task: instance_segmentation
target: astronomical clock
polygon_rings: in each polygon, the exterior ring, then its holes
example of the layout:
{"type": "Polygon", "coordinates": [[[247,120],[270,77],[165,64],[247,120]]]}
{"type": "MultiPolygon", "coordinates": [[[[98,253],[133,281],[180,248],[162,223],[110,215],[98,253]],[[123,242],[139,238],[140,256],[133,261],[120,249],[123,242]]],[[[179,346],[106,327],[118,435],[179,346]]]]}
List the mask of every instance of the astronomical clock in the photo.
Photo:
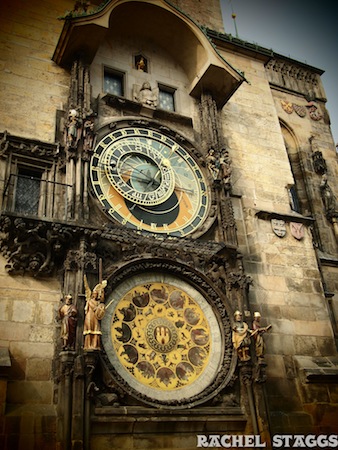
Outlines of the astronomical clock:
{"type": "Polygon", "coordinates": [[[158,131],[143,127],[135,127],[122,128],[112,132],[102,138],[96,147],[91,164],[91,179],[94,190],[105,211],[117,222],[126,226],[131,229],[146,231],[163,235],[177,237],[187,236],[197,230],[206,219],[210,205],[208,187],[204,174],[195,160],[184,147],[170,137],[158,131]]]}
{"type": "MultiPolygon", "coordinates": [[[[164,405],[170,408],[182,408],[202,403],[216,395],[229,381],[232,374],[230,369],[232,361],[230,339],[230,324],[228,318],[217,309],[221,306],[215,292],[207,292],[182,278],[176,265],[168,265],[166,273],[161,268],[161,264],[155,272],[151,261],[147,261],[143,268],[148,269],[139,274],[124,278],[111,293],[107,301],[105,317],[102,321],[102,341],[105,352],[104,360],[107,367],[120,387],[125,388],[133,397],[151,405],[164,405]]],[[[191,272],[189,277],[207,287],[206,283],[195,273],[191,272]]]]}
{"type": "MultiPolygon", "coordinates": [[[[66,442],[84,442],[84,448],[100,448],[101,437],[110,446],[119,446],[112,436],[121,436],[132,422],[140,433],[158,433],[154,420],[162,421],[168,433],[178,423],[184,433],[192,433],[191,438],[207,427],[206,422],[211,415],[217,423],[228,421],[231,429],[243,423],[236,369],[237,356],[232,343],[232,312],[242,307],[246,281],[237,251],[236,226],[232,207],[230,162],[221,122],[220,110],[245,79],[216,52],[197,24],[167,2],[126,2],[117,0],[108,2],[93,16],[75,14],[61,35],[53,60],[71,71],[68,110],[63,117],[64,167],[68,213],[71,221],[69,232],[75,235],[79,245],[71,244],[65,263],[64,289],[77,296],[78,319],[75,351],[61,354],[59,392],[60,432],[66,442]],[[175,51],[170,38],[162,40],[161,24],[173,21],[169,29],[179,29],[184,37],[184,51],[175,51]],[[99,34],[92,40],[86,38],[87,26],[99,34]],[[149,418],[146,431],[143,426],[144,416],[149,418]],[[171,59],[163,65],[165,54],[171,59]],[[80,232],[72,226],[79,223],[80,232]],[[66,401],[73,396],[72,404],[66,401]]],[[[157,448],[162,446],[156,438],[153,445],[157,448]]]]}
{"type": "Polygon", "coordinates": [[[110,130],[99,137],[90,161],[90,178],[93,195],[118,234],[125,235],[124,252],[116,262],[108,283],[109,289],[105,301],[105,315],[101,322],[102,340],[102,360],[111,385],[116,385],[119,392],[127,392],[130,397],[149,405],[180,409],[202,404],[210,400],[225,388],[232,378],[235,364],[231,341],[230,308],[220,297],[219,292],[195,265],[197,261],[204,264],[203,257],[209,259],[222,248],[220,244],[200,243],[196,241],[215,220],[215,215],[211,214],[215,194],[205,160],[195,148],[176,133],[168,129],[164,130],[154,123],[140,125],[122,120],[110,125],[110,130]],[[133,249],[133,254],[127,255],[129,244],[133,249]]]}

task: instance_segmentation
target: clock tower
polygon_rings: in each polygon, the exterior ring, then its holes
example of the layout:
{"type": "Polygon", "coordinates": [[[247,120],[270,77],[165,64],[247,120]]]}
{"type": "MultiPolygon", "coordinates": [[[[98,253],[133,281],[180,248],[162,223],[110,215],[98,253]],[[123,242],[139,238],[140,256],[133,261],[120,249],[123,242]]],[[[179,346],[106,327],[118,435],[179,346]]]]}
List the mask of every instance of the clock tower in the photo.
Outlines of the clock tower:
{"type": "Polygon", "coordinates": [[[0,74],[9,93],[1,108],[0,146],[1,209],[0,220],[0,277],[2,289],[0,319],[0,441],[6,450],[33,448],[53,450],[150,449],[189,450],[225,434],[222,442],[270,447],[274,435],[335,433],[337,409],[337,244],[337,193],[334,181],[336,161],[320,77],[322,71],[224,33],[219,0],[165,0],[47,1],[43,9],[36,1],[15,0],[20,8],[4,5],[6,46],[1,52],[0,74]]]}
{"type": "MultiPolygon", "coordinates": [[[[70,439],[83,439],[84,445],[99,448],[102,438],[113,444],[125,439],[125,427],[132,423],[139,429],[137,436],[142,439],[149,434],[159,443],[158,426],[170,434],[176,427],[193,442],[198,431],[204,428],[212,416],[212,423],[224,422],[233,433],[244,432],[249,423],[241,407],[244,398],[249,399],[247,391],[242,392],[232,340],[233,311],[246,308],[246,296],[249,280],[244,274],[238,249],[231,194],[231,164],[220,118],[220,110],[242,84],[244,77],[217,52],[202,29],[182,10],[167,2],[131,2],[111,1],[89,13],[68,18],[52,57],[57,64],[71,70],[71,84],[63,135],[67,160],[65,169],[69,183],[76,186],[70,199],[70,214],[89,225],[96,237],[92,250],[92,268],[82,270],[93,285],[100,261],[102,265],[102,277],[106,279],[104,315],[94,327],[100,335],[100,345],[81,348],[82,324],[78,322],[78,346],[74,354],[60,352],[60,374],[73,359],[83,361],[84,379],[70,376],[75,393],[70,407],[74,419],[69,430],[70,439]],[[96,39],[88,41],[88,34],[94,28],[96,39]],[[78,424],[76,417],[84,413],[84,422],[78,424]],[[163,28],[176,33],[163,33],[163,28]],[[122,409],[126,418],[121,422],[122,409]]],[[[65,405],[60,402],[60,429],[66,429],[65,405]]],[[[69,381],[65,375],[60,378],[59,390],[66,391],[69,381]]],[[[246,365],[242,376],[250,376],[251,366],[246,365]]],[[[69,284],[75,283],[74,273],[69,272],[69,284]]],[[[258,420],[248,408],[248,416],[258,420]]],[[[87,311],[84,334],[91,333],[86,327],[87,311]]]]}

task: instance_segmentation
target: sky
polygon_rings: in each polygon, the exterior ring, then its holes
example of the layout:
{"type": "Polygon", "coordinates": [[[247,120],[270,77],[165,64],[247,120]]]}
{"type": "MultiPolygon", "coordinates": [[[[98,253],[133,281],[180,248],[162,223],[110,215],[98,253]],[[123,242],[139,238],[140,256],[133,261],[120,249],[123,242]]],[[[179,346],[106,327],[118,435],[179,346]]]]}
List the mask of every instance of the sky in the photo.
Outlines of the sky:
{"type": "Polygon", "coordinates": [[[338,10],[335,0],[221,0],[224,25],[225,32],[236,36],[236,30],[232,16],[233,11],[236,15],[236,25],[239,38],[249,42],[253,42],[281,54],[323,70],[322,80],[328,101],[326,105],[331,119],[331,127],[334,143],[338,143],[338,10]]]}

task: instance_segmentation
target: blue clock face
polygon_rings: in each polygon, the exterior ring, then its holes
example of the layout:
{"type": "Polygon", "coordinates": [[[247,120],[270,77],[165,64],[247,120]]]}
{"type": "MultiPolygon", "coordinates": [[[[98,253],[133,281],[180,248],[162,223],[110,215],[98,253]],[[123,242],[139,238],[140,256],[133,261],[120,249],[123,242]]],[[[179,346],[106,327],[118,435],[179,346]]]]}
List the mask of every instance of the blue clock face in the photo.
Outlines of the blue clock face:
{"type": "Polygon", "coordinates": [[[188,151],[171,138],[161,133],[147,128],[135,127],[128,127],[111,132],[98,143],[91,161],[91,181],[95,192],[104,209],[113,219],[129,228],[167,235],[176,236],[186,236],[197,230],[203,223],[207,217],[210,206],[208,188],[203,172],[188,151]]]}

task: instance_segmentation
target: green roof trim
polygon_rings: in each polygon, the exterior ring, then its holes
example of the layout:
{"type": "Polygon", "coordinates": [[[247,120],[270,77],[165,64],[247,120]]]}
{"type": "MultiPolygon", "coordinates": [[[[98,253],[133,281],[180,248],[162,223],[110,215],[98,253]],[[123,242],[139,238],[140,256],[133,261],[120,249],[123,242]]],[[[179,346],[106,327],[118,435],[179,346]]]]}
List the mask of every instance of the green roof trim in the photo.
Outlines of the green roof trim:
{"type": "Polygon", "coordinates": [[[324,70],[310,65],[305,62],[300,61],[283,54],[277,53],[272,49],[267,48],[259,45],[259,44],[243,40],[230,34],[218,32],[209,28],[205,30],[211,39],[222,41],[229,44],[232,44],[240,48],[250,51],[256,52],[264,56],[272,58],[281,58],[290,62],[295,63],[313,71],[321,75],[324,73],[324,70]]]}
{"type": "Polygon", "coordinates": [[[66,11],[64,16],[59,17],[60,20],[67,20],[75,18],[91,16],[104,9],[105,7],[111,0],[104,0],[101,4],[93,8],[89,9],[89,12],[84,9],[81,11],[71,10],[73,11],[66,11]]]}

